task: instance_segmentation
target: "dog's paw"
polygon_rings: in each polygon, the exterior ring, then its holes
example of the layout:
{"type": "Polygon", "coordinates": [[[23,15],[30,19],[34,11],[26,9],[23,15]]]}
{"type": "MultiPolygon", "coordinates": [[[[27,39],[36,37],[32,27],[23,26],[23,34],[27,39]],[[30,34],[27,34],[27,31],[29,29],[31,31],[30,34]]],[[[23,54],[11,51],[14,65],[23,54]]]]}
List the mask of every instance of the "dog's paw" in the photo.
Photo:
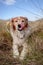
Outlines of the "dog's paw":
{"type": "Polygon", "coordinates": [[[20,60],[24,60],[25,57],[21,56],[19,58],[20,60]]]}
{"type": "Polygon", "coordinates": [[[19,58],[19,53],[17,53],[12,56],[15,58],[19,58]]]}

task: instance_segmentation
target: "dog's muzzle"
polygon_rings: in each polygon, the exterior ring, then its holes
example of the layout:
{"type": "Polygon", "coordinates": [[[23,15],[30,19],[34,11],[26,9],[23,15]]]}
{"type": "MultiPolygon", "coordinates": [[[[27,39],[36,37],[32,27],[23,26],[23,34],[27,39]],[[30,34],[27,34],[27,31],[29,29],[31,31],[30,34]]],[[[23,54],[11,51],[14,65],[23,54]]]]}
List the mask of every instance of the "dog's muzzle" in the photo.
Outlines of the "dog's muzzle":
{"type": "Polygon", "coordinates": [[[25,26],[26,25],[20,24],[18,24],[18,30],[20,31],[24,30],[25,26]]]}
{"type": "Polygon", "coordinates": [[[22,26],[19,24],[18,25],[18,30],[21,31],[23,30],[22,26]]]}

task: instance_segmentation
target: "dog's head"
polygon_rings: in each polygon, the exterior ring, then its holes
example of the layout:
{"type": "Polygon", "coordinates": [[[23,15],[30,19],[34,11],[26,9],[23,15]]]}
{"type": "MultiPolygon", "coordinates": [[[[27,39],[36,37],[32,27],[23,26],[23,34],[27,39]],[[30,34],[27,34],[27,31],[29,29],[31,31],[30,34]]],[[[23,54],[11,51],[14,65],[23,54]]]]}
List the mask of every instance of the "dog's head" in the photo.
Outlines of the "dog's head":
{"type": "Polygon", "coordinates": [[[25,17],[15,17],[17,18],[12,18],[11,21],[13,28],[13,30],[23,31],[24,30],[28,27],[28,19],[25,17]]]}
{"type": "Polygon", "coordinates": [[[30,35],[30,27],[28,21],[29,20],[25,17],[15,17],[14,19],[13,17],[9,23],[11,25],[9,25],[11,32],[12,30],[11,34],[12,32],[14,36],[14,32],[19,38],[24,38],[24,35],[26,38],[26,34],[28,37],[28,32],[30,35]]]}

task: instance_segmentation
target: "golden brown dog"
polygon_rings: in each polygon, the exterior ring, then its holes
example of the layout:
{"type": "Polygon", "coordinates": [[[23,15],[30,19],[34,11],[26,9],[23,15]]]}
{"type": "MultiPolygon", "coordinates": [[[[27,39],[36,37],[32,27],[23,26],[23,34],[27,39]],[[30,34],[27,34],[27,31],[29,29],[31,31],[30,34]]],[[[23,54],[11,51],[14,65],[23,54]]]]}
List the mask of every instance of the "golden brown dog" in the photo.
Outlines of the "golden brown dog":
{"type": "Polygon", "coordinates": [[[28,19],[25,17],[15,17],[14,19],[13,17],[9,23],[10,28],[9,28],[11,36],[12,36],[13,40],[13,48],[12,46],[13,50],[13,57],[15,58],[19,57],[19,59],[23,60],[25,57],[28,51],[28,45],[26,41],[28,36],[29,36],[31,32],[30,33],[31,29],[28,23],[28,19]],[[23,46],[23,50],[22,48],[21,54],[19,54],[18,48],[19,46],[23,46]]]}

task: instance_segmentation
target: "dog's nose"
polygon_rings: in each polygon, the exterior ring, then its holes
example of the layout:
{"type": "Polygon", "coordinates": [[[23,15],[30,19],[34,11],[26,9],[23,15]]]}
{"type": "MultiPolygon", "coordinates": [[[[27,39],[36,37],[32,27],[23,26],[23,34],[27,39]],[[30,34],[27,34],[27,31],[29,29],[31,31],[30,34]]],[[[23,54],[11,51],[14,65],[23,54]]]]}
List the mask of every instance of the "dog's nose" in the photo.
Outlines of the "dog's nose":
{"type": "Polygon", "coordinates": [[[18,28],[21,28],[21,26],[22,25],[18,24],[18,28]]]}

